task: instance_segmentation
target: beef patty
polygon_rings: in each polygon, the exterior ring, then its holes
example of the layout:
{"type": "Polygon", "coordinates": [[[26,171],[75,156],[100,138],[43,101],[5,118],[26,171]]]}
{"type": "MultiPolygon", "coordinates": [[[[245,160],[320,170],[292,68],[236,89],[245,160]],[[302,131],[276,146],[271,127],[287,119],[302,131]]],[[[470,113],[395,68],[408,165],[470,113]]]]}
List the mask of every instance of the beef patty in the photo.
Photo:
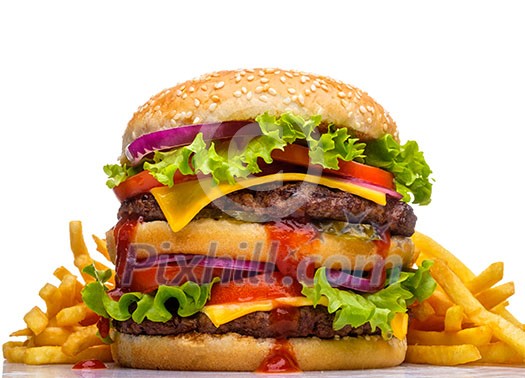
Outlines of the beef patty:
{"type": "MultiPolygon", "coordinates": [[[[285,219],[293,219],[306,221],[317,220],[331,220],[362,224],[371,224],[384,229],[389,229],[392,235],[411,236],[414,232],[415,225],[417,219],[410,205],[388,196],[386,206],[382,206],[363,198],[343,191],[309,183],[287,183],[281,186],[269,184],[262,186],[236,191],[211,203],[198,214],[196,218],[218,218],[226,214],[240,220],[252,222],[267,222],[285,219]]],[[[126,200],[122,203],[118,213],[118,217],[140,216],[146,221],[167,220],[152,194],[146,193],[126,200]]]]}
{"type": "Polygon", "coordinates": [[[381,333],[377,328],[373,333],[368,322],[357,328],[348,325],[339,330],[334,330],[332,325],[335,314],[329,314],[325,308],[321,306],[315,308],[307,306],[304,307],[288,307],[274,310],[270,312],[256,312],[246,315],[220,326],[216,328],[205,314],[200,312],[190,317],[180,317],[176,315],[170,320],[164,323],[154,322],[146,319],[140,325],[131,319],[124,321],[117,321],[113,320],[113,324],[118,332],[135,335],[177,335],[192,332],[215,334],[222,334],[232,332],[258,338],[307,337],[332,338],[336,336],[350,336],[371,335],[381,333]]]}

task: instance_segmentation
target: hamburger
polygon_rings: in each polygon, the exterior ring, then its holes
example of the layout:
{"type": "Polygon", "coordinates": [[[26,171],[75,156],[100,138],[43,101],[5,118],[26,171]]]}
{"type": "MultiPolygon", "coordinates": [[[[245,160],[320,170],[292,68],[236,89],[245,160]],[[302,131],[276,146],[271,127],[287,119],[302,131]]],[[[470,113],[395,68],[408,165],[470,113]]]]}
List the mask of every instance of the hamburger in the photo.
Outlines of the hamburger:
{"type": "Polygon", "coordinates": [[[396,124],[380,105],[360,89],[331,78],[294,71],[274,69],[217,71],[162,91],[137,110],[124,132],[120,163],[104,166],[109,185],[119,199],[118,222],[107,234],[107,247],[115,263],[116,287],[107,284],[111,272],[98,271],[93,265],[86,270],[95,278],[83,291],[84,303],[102,317],[98,324],[101,337],[112,343],[113,358],[122,366],[151,369],[279,372],[283,371],[359,369],[398,366],[405,358],[409,306],[428,297],[436,286],[429,273],[430,261],[415,268],[417,253],[411,240],[417,218],[410,204],[429,204],[431,193],[431,171],[415,141],[400,144],[396,124]]]}

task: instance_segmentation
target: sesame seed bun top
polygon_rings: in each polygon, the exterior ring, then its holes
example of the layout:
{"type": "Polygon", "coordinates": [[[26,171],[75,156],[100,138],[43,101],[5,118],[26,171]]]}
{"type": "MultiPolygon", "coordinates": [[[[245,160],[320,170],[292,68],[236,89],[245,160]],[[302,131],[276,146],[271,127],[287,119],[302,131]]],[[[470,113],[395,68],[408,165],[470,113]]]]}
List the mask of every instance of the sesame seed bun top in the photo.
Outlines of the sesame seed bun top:
{"type": "Polygon", "coordinates": [[[266,112],[276,116],[289,111],[304,117],[322,115],[324,125],[332,123],[340,127],[347,127],[352,134],[365,141],[379,138],[385,134],[391,134],[397,141],[398,133],[395,123],[385,110],[366,93],[348,84],[326,77],[297,71],[263,68],[253,69],[221,71],[204,75],[198,78],[181,83],[154,96],[145,104],[139,108],[130,121],[123,137],[123,149],[134,140],[144,134],[164,129],[180,127],[186,125],[241,120],[251,120],[266,112]]]}

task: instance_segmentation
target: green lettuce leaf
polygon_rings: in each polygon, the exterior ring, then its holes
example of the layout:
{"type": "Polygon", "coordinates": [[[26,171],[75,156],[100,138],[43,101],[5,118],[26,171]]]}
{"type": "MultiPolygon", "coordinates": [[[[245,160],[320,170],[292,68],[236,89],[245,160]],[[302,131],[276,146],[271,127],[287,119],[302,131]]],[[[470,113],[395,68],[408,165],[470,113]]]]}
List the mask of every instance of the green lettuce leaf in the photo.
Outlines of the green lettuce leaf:
{"type": "Polygon", "coordinates": [[[405,313],[408,306],[416,300],[422,301],[430,296],[437,285],[430,274],[429,269],[432,264],[432,261],[424,261],[421,267],[416,272],[402,272],[396,281],[389,284],[384,289],[372,294],[359,294],[351,291],[334,288],[329,284],[326,275],[326,268],[322,267],[317,270],[314,276],[313,286],[303,285],[302,294],[311,300],[316,307],[322,297],[326,298],[328,302],[328,313],[335,313],[333,327],[336,331],[347,325],[358,327],[369,322],[373,331],[379,328],[384,339],[390,338],[392,333],[391,322],[397,312],[405,313]]]}
{"type": "Polygon", "coordinates": [[[391,135],[388,134],[377,140],[368,142],[365,151],[364,163],[381,168],[393,173],[397,191],[402,194],[404,202],[412,202],[416,204],[426,205],[431,202],[432,184],[430,177],[431,169],[425,160],[423,152],[419,150],[417,142],[413,141],[409,141],[402,145],[395,141],[391,135]]]}
{"type": "Polygon", "coordinates": [[[177,314],[182,317],[188,317],[202,310],[209,298],[212,286],[220,279],[216,278],[210,283],[201,285],[189,281],[179,286],[171,286],[161,285],[154,295],[135,292],[125,293],[118,301],[111,298],[108,294],[108,289],[105,284],[111,276],[111,269],[103,272],[95,269],[92,264],[83,270],[94,277],[96,281],[86,285],[82,292],[82,299],[89,308],[102,317],[123,321],[132,318],[135,322],[140,323],[147,319],[156,322],[165,322],[171,319],[172,315],[166,307],[167,300],[176,300],[178,304],[177,314]],[[129,307],[136,302],[136,309],[130,314],[129,307]]]}
{"type": "Polygon", "coordinates": [[[128,167],[125,163],[124,165],[116,164],[108,164],[103,167],[104,171],[108,177],[107,182],[106,180],[106,185],[111,189],[117,186],[128,178],[140,172],[143,169],[140,167],[128,167]]]}

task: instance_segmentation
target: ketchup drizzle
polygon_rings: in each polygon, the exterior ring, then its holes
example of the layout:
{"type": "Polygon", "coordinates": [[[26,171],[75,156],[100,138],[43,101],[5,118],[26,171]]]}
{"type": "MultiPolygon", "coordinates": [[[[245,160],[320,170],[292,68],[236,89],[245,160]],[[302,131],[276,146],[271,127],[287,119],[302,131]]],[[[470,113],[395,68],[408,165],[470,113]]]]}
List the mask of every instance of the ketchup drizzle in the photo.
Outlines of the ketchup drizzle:
{"type": "Polygon", "coordinates": [[[256,369],[256,373],[285,373],[302,372],[298,365],[294,351],[292,346],[287,339],[277,339],[273,347],[267,357],[263,361],[260,366],[256,369]]]}
{"type": "Polygon", "coordinates": [[[123,276],[126,272],[126,268],[129,258],[129,248],[131,241],[134,236],[139,219],[135,218],[121,218],[118,222],[113,231],[116,243],[116,255],[117,255],[115,267],[116,275],[116,287],[121,288],[123,276]]]}
{"type": "Polygon", "coordinates": [[[77,362],[72,368],[73,369],[104,369],[108,367],[102,362],[99,360],[93,359],[91,360],[86,360],[77,362]]]}

